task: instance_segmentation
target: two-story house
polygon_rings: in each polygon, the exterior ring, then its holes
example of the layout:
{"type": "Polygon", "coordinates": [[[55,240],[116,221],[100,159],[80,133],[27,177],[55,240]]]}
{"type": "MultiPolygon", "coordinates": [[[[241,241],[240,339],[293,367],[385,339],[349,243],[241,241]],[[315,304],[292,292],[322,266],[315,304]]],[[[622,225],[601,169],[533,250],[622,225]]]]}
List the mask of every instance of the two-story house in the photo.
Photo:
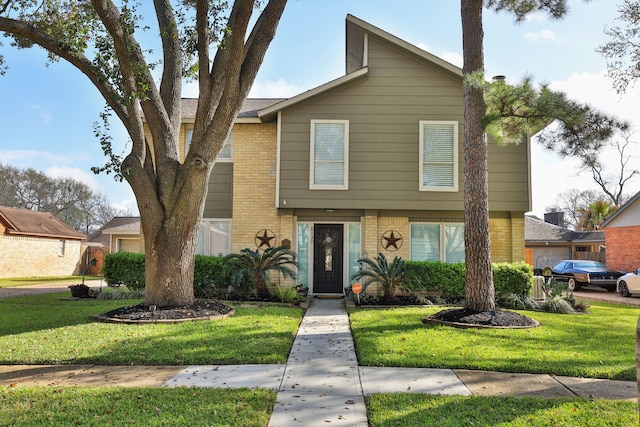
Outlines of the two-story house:
{"type": "MultiPolygon", "coordinates": [[[[464,224],[463,81],[461,69],[353,16],[346,16],[346,75],[289,99],[248,99],[234,124],[231,135],[219,157],[212,174],[201,229],[198,253],[214,255],[284,244],[296,251],[300,265],[298,282],[308,286],[312,294],[341,294],[358,267],[357,258],[379,254],[413,260],[464,261],[464,224]]],[[[499,146],[489,138],[489,187],[490,227],[493,261],[508,262],[524,260],[524,213],[530,210],[530,175],[529,144],[499,146]]],[[[197,99],[183,100],[182,155],[188,148],[197,99]]]]}

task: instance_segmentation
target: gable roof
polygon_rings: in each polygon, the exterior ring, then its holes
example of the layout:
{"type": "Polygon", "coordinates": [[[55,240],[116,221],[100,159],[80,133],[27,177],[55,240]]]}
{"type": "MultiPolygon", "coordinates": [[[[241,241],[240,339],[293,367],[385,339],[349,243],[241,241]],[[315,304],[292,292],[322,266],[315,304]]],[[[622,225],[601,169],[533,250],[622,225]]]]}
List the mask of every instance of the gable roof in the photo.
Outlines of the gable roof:
{"type": "Polygon", "coordinates": [[[50,213],[0,206],[0,220],[6,228],[5,233],[11,235],[19,235],[67,239],[80,240],[86,239],[86,235],[77,231],[50,213]]]}
{"type": "Polygon", "coordinates": [[[597,242],[605,240],[604,231],[574,231],[544,221],[536,217],[525,215],[525,242],[597,242]]]}
{"type": "Polygon", "coordinates": [[[640,200],[640,191],[633,196],[626,202],[608,218],[602,222],[601,227],[602,229],[614,222],[619,218],[624,216],[626,211],[634,205],[640,200]]]}
{"type": "Polygon", "coordinates": [[[258,117],[264,121],[273,120],[278,112],[338,87],[352,82],[358,79],[366,77],[368,73],[367,52],[367,36],[371,34],[388,42],[418,58],[434,65],[446,73],[454,76],[462,81],[462,70],[458,67],[395,36],[349,14],[346,18],[346,75],[278,103],[272,105],[258,111],[258,117]]]}
{"type": "Polygon", "coordinates": [[[140,217],[113,217],[101,230],[102,234],[139,234],[141,225],[140,221],[140,217]]]}

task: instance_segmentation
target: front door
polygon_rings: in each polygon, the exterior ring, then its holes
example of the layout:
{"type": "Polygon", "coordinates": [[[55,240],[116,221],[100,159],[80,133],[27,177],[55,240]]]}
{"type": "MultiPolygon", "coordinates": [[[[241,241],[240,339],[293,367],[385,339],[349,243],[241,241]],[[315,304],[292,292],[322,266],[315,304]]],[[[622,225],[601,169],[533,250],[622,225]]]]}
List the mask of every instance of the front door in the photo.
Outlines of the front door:
{"type": "Polygon", "coordinates": [[[313,276],[313,293],[343,293],[343,224],[316,224],[314,227],[314,253],[313,276]]]}

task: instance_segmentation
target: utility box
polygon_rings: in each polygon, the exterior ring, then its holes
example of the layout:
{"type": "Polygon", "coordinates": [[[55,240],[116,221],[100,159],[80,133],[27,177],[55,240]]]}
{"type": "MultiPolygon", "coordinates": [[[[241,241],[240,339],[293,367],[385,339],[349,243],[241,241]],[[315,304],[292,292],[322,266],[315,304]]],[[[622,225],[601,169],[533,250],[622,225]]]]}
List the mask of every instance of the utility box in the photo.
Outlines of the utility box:
{"type": "Polygon", "coordinates": [[[544,291],[545,277],[541,276],[533,276],[533,285],[532,296],[534,300],[544,301],[546,299],[546,295],[544,291]]]}

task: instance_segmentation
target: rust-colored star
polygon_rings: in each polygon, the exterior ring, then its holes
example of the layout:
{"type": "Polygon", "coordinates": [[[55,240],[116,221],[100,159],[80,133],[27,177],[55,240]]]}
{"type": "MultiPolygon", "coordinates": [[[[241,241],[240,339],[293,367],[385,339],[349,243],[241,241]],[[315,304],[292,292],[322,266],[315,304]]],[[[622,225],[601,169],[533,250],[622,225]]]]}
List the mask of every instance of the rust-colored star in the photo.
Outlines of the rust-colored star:
{"type": "Polygon", "coordinates": [[[271,248],[271,240],[275,239],[275,237],[274,233],[269,230],[265,229],[263,230],[262,231],[262,235],[260,231],[256,236],[256,245],[257,243],[259,249],[263,248],[263,246],[266,246],[267,248],[271,248]]]}
{"type": "Polygon", "coordinates": [[[394,250],[398,250],[402,244],[402,237],[399,233],[397,238],[393,230],[392,230],[385,233],[382,238],[386,243],[383,242],[383,248],[390,251],[393,246],[394,250]]]}

